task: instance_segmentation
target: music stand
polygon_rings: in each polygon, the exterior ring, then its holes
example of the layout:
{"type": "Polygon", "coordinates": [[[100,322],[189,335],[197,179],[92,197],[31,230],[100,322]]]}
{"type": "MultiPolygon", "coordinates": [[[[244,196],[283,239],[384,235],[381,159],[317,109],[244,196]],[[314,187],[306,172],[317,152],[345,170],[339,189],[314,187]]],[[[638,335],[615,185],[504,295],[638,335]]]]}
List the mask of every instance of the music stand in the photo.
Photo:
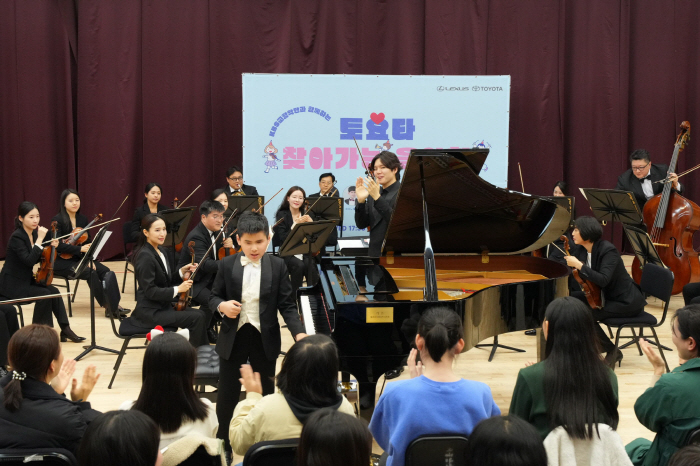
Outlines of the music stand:
{"type": "Polygon", "coordinates": [[[344,199],[340,197],[317,196],[308,198],[309,205],[312,206],[308,211],[314,213],[317,220],[335,220],[338,227],[341,226],[340,232],[336,237],[336,246],[337,248],[337,236],[343,237],[342,236],[342,229],[344,213],[343,203],[344,199]]]}
{"type": "Polygon", "coordinates": [[[314,254],[320,251],[324,247],[327,240],[336,225],[336,220],[324,220],[312,222],[302,223],[298,224],[294,227],[280,247],[279,254],[282,257],[300,254],[314,254]]]}
{"type": "MultiPolygon", "coordinates": [[[[90,284],[92,281],[92,274],[96,272],[94,268],[94,261],[98,252],[99,252],[106,241],[111,236],[105,236],[110,223],[116,220],[112,220],[101,228],[95,236],[88,250],[85,254],[78,267],[82,269],[89,264],[89,268],[90,275],[88,279],[90,284]]],[[[119,351],[96,345],[95,313],[94,294],[92,287],[89,287],[90,291],[90,304],[91,326],[91,341],[89,345],[84,347],[84,351],[74,359],[78,361],[89,353],[94,350],[99,350],[119,355],[119,351]]]]}
{"type": "Polygon", "coordinates": [[[181,208],[165,210],[158,213],[164,218],[166,223],[167,235],[164,244],[170,246],[174,251],[175,245],[182,242],[186,236],[187,231],[187,227],[189,224],[195,207],[188,207],[184,208],[181,208]]]}
{"type": "MultiPolygon", "coordinates": [[[[227,193],[228,201],[228,209],[225,213],[226,217],[230,216],[237,209],[236,217],[228,225],[228,227],[231,231],[237,228],[238,217],[245,211],[251,211],[254,209],[260,209],[265,203],[264,196],[240,196],[242,195],[235,196],[227,193]]],[[[264,206],[259,213],[264,214],[264,206]]]]}
{"type": "MultiPolygon", "coordinates": [[[[625,225],[630,225],[637,226],[643,223],[643,218],[635,197],[631,192],[627,191],[606,189],[588,188],[581,188],[582,192],[588,201],[594,216],[600,222],[619,222],[625,225]]],[[[614,228],[611,224],[611,242],[614,242],[614,228]]]]}

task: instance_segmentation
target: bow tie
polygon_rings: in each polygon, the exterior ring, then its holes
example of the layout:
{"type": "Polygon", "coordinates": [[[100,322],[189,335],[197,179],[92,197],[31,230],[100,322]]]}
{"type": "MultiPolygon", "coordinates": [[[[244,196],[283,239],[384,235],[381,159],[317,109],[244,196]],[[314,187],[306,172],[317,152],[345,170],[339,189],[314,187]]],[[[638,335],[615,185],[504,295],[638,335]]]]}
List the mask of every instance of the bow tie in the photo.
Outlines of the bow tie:
{"type": "Polygon", "coordinates": [[[647,180],[651,181],[651,174],[650,174],[645,177],[641,179],[640,178],[640,182],[642,182],[642,183],[647,180]]]}
{"type": "Polygon", "coordinates": [[[241,265],[244,267],[249,264],[253,265],[254,267],[258,267],[260,266],[260,262],[259,260],[257,261],[250,260],[247,256],[243,255],[241,258],[241,265]]]}

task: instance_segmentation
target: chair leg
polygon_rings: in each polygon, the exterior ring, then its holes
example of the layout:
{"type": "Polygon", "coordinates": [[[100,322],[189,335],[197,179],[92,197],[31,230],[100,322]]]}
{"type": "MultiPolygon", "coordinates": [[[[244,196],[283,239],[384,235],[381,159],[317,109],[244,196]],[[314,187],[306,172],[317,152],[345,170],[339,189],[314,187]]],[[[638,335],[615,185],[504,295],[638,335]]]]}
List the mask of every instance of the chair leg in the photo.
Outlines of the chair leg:
{"type": "MultiPolygon", "coordinates": [[[[615,341],[614,346],[615,344],[615,350],[619,349],[618,347],[619,343],[620,335],[622,328],[623,327],[618,327],[615,337],[615,341]]],[[[612,366],[612,370],[615,371],[615,365],[613,362],[612,366]]],[[[621,360],[619,364],[621,367],[621,360]]]]}
{"type": "Polygon", "coordinates": [[[111,389],[116,376],[123,358],[126,352],[126,350],[131,339],[131,336],[125,339],[114,366],[114,372],[107,389],[111,389]]]}
{"type": "MultiPolygon", "coordinates": [[[[72,317],[72,305],[71,296],[68,296],[68,300],[67,298],[68,303],[69,317],[72,317]]],[[[68,278],[65,278],[64,276],[64,278],[66,285],[67,293],[69,293],[71,292],[68,278]]]]}
{"type": "Polygon", "coordinates": [[[134,300],[137,300],[137,281],[136,276],[134,271],[133,276],[134,274],[134,300]]]}
{"type": "Polygon", "coordinates": [[[607,328],[609,333],[609,336],[612,340],[613,336],[613,333],[611,327],[606,325],[607,328]]]}
{"type": "Polygon", "coordinates": [[[666,360],[663,350],[663,345],[661,345],[657,335],[655,331],[654,327],[650,327],[651,330],[660,354],[665,364],[666,368],[666,372],[670,372],[670,369],[666,360]]]}
{"type": "Polygon", "coordinates": [[[636,334],[634,328],[631,328],[632,333],[634,337],[633,341],[636,345],[638,349],[639,355],[642,357],[643,353],[639,344],[639,339],[644,337],[643,336],[643,327],[640,327],[639,332],[640,332],[638,337],[636,334]]]}
{"type": "Polygon", "coordinates": [[[21,327],[24,327],[24,323],[23,312],[21,305],[17,304],[14,305],[18,308],[18,313],[20,320],[21,327]]]}
{"type": "Polygon", "coordinates": [[[73,295],[71,298],[71,302],[74,302],[76,297],[77,291],[80,281],[80,279],[77,279],[74,286],[73,295]]]}
{"type": "Polygon", "coordinates": [[[125,292],[125,287],[126,279],[128,272],[128,266],[129,262],[127,261],[125,261],[125,266],[123,278],[122,290],[121,291],[123,295],[125,292]]]}

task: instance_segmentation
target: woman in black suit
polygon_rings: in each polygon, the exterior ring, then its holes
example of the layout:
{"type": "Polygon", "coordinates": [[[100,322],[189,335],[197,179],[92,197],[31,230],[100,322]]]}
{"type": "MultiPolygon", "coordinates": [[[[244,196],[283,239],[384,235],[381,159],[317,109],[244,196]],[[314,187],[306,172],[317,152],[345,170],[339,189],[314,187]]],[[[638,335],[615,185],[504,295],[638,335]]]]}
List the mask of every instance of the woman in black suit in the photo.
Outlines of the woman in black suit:
{"type": "Polygon", "coordinates": [[[157,183],[153,182],[146,185],[144,193],[145,198],[142,205],[136,209],[132,220],[132,241],[137,242],[141,236],[141,221],[148,213],[157,213],[169,209],[166,205],[159,204],[162,196],[162,187],[157,183]]]}
{"type": "MultiPolygon", "coordinates": [[[[106,299],[106,295],[120,299],[119,286],[114,273],[99,261],[93,261],[95,273],[91,274],[89,268],[85,267],[80,276],[75,277],[74,273],[82,258],[82,254],[86,253],[90,247],[90,231],[85,232],[86,241],[82,244],[71,245],[61,241],[57,248],[58,254],[67,253],[72,256],[68,259],[57,256],[54,266],[55,275],[65,277],[78,278],[87,281],[99,305],[105,308],[105,316],[109,317],[110,310],[115,318],[125,317],[130,311],[122,308],[118,303],[112,303],[106,299]]],[[[89,222],[87,217],[80,213],[81,200],[77,190],[67,189],[62,192],[60,200],[60,212],[53,217],[51,221],[57,221],[59,237],[70,234],[76,228],[85,228],[89,222]]]]}
{"type": "MultiPolygon", "coordinates": [[[[43,249],[41,245],[48,232],[47,228],[39,226],[40,216],[38,208],[33,202],[23,201],[18,208],[18,216],[15,220],[15,230],[8,241],[5,263],[0,274],[0,295],[13,299],[47,295],[60,293],[55,286],[42,286],[36,283],[33,276],[33,266],[40,261],[43,249]]],[[[85,338],[77,336],[70,327],[64,303],[61,297],[37,301],[34,308],[33,323],[45,324],[49,326],[53,326],[52,312],[61,328],[60,335],[61,341],[83,342],[85,338]]],[[[56,240],[54,246],[59,245],[56,240]]]]}
{"type": "MultiPolygon", "coordinates": [[[[281,246],[296,225],[302,223],[311,222],[315,220],[313,213],[303,214],[302,210],[306,198],[305,191],[300,186],[293,186],[288,191],[278,209],[276,213],[276,220],[284,219],[274,230],[273,245],[277,247],[281,246]]],[[[292,286],[295,291],[302,286],[304,277],[306,277],[307,283],[310,286],[314,284],[316,279],[315,274],[309,277],[309,271],[316,271],[311,263],[313,259],[307,255],[284,256],[283,259],[289,272],[292,286]]]]}
{"type": "Polygon", "coordinates": [[[207,322],[204,311],[187,307],[184,311],[176,311],[173,307],[173,302],[177,302],[178,293],[187,292],[192,286],[193,280],[182,281],[181,276],[188,270],[194,270],[195,266],[188,264],[178,271],[172,270],[171,262],[166,257],[167,250],[161,247],[167,235],[165,221],[160,215],[151,213],[142,218],[142,234],[139,240],[134,262],[138,285],[137,296],[137,304],[132,314],[133,325],[151,330],[154,326],[187,328],[190,334],[189,339],[194,347],[208,344],[206,329],[207,322]]]}

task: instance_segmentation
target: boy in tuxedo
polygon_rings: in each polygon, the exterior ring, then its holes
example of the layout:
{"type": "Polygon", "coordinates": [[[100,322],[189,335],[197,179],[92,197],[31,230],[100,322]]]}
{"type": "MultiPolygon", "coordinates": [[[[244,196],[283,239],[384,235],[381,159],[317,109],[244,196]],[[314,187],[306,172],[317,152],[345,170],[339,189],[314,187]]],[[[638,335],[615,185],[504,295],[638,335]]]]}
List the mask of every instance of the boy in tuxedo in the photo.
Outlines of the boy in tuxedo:
{"type": "Polygon", "coordinates": [[[277,314],[279,310],[296,342],[306,336],[303,325],[299,319],[294,293],[284,261],[280,257],[265,254],[270,240],[269,224],[265,216],[251,212],[245,212],[239,217],[237,237],[241,252],[220,261],[212,289],[209,308],[218,310],[223,319],[216,350],[220,358],[220,376],[218,389],[217,412],[219,423],[218,437],[226,441],[226,449],[230,451],[228,430],[233,411],[240,397],[240,366],[249,363],[254,371],[260,373],[263,395],[273,394],[276,362],[281,350],[281,337],[277,314]]]}

